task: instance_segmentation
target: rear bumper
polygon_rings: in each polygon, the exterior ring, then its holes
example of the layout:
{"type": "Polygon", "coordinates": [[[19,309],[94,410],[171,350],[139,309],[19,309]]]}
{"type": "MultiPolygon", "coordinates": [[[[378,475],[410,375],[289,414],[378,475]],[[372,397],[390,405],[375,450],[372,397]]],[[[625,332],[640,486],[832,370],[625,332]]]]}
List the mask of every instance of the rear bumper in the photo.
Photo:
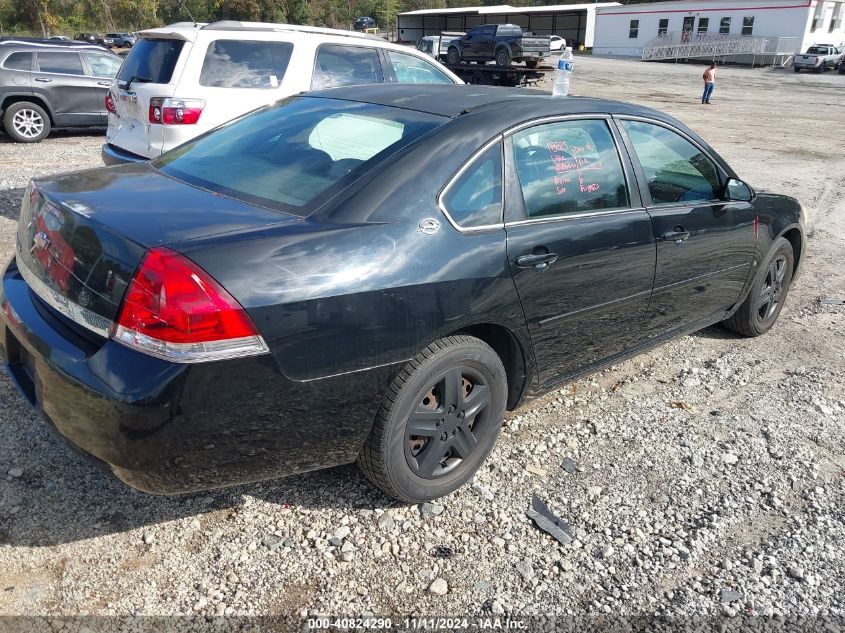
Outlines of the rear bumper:
{"type": "Polygon", "coordinates": [[[378,398],[362,386],[373,383],[370,375],[357,386],[329,379],[305,384],[286,380],[270,355],[190,365],[172,363],[151,357],[107,339],[94,344],[77,333],[32,294],[13,261],[3,274],[0,295],[0,353],[22,393],[60,435],[83,452],[93,457],[128,485],[153,494],[182,493],[289,475],[354,461],[374,419],[378,398]]]}
{"type": "Polygon", "coordinates": [[[101,147],[101,156],[105,165],[110,166],[131,163],[139,163],[148,161],[149,159],[145,157],[129,152],[111,144],[107,143],[101,147]]]}

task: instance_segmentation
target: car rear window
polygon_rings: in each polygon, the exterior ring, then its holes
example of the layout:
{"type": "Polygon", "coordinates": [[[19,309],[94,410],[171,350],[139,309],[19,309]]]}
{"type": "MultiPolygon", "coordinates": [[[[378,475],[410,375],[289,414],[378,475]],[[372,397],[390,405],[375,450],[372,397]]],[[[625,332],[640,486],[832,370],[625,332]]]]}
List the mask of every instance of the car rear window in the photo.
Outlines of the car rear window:
{"type": "Polygon", "coordinates": [[[136,80],[160,84],[166,84],[171,81],[174,69],[184,44],[181,40],[141,38],[131,49],[118,75],[118,81],[127,82],[136,80]]]}
{"type": "Polygon", "coordinates": [[[227,40],[217,40],[209,44],[203,64],[199,82],[201,86],[232,88],[256,88],[260,89],[277,88],[280,84],[287,68],[293,48],[292,43],[282,42],[227,40]]]}
{"type": "Polygon", "coordinates": [[[392,154],[448,120],[442,117],[404,109],[327,98],[293,97],[236,120],[217,130],[187,143],[163,155],[151,164],[167,175],[204,189],[257,205],[304,216],[392,154]]]}

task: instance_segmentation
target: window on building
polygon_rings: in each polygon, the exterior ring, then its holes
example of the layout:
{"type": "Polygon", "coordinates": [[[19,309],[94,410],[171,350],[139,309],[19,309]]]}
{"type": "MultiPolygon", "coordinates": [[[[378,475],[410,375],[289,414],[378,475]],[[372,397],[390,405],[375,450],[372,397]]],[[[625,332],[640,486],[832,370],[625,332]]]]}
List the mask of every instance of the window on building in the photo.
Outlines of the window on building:
{"type": "Polygon", "coordinates": [[[842,21],[842,13],[843,3],[836,3],[829,28],[829,32],[832,33],[840,28],[842,21]]]}
{"type": "Polygon", "coordinates": [[[728,17],[721,18],[719,32],[721,34],[729,34],[731,25],[731,19],[732,18],[728,17]]]}
{"type": "Polygon", "coordinates": [[[823,28],[826,17],[825,3],[820,1],[817,5],[813,18],[811,26],[811,32],[814,32],[819,29],[823,28]]]}
{"type": "Polygon", "coordinates": [[[658,25],[658,36],[664,35],[668,32],[668,28],[669,20],[667,19],[660,19],[658,25]]]}
{"type": "Polygon", "coordinates": [[[755,18],[752,16],[744,16],[743,19],[743,23],[741,33],[741,35],[746,36],[751,36],[753,33],[753,27],[755,18]]]}
{"type": "Polygon", "coordinates": [[[638,38],[639,20],[630,20],[629,35],[629,39],[634,39],[638,38]]]}
{"type": "Polygon", "coordinates": [[[697,28],[697,32],[700,34],[707,33],[709,26],[709,18],[703,17],[704,18],[699,18],[697,28]]]}

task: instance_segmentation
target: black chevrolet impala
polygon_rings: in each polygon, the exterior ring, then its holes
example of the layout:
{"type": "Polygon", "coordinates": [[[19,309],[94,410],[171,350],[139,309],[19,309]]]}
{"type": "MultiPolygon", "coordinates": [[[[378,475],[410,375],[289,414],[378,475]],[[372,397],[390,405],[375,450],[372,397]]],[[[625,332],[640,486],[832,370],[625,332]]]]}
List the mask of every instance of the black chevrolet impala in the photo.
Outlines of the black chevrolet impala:
{"type": "Polygon", "coordinates": [[[133,487],[156,493],[174,493],[269,478],[356,461],[375,484],[397,499],[416,501],[448,494],[470,478],[494,446],[505,410],[561,382],[719,321],[743,336],[761,335],[776,321],[805,251],[802,210],[793,198],[754,191],[696,134],[668,115],[624,103],[475,86],[390,86],[342,88],[297,96],[243,117],[145,164],[97,169],[32,181],[23,199],[15,256],[3,275],[1,340],[10,372],[22,391],[59,433],[133,487]]]}

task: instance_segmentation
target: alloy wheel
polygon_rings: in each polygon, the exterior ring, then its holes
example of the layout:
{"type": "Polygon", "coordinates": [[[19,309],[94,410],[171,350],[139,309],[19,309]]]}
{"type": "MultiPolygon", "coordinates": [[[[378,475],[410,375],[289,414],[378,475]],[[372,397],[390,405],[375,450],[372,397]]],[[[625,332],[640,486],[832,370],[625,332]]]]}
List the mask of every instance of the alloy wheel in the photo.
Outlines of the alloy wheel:
{"type": "Polygon", "coordinates": [[[467,459],[481,443],[481,438],[489,429],[489,413],[491,401],[490,387],[479,373],[467,367],[451,368],[425,390],[406,424],[405,443],[405,457],[412,471],[420,477],[427,479],[436,479],[451,472],[467,459]]]}
{"type": "Polygon", "coordinates": [[[785,256],[781,255],[773,260],[769,266],[763,286],[758,296],[757,308],[758,316],[763,323],[773,317],[776,313],[784,292],[784,286],[783,284],[787,269],[787,261],[785,256]]]}
{"type": "Polygon", "coordinates": [[[22,137],[29,139],[37,138],[44,131],[44,120],[42,116],[34,110],[28,108],[24,108],[13,114],[12,121],[12,125],[17,133],[22,137]]]}

